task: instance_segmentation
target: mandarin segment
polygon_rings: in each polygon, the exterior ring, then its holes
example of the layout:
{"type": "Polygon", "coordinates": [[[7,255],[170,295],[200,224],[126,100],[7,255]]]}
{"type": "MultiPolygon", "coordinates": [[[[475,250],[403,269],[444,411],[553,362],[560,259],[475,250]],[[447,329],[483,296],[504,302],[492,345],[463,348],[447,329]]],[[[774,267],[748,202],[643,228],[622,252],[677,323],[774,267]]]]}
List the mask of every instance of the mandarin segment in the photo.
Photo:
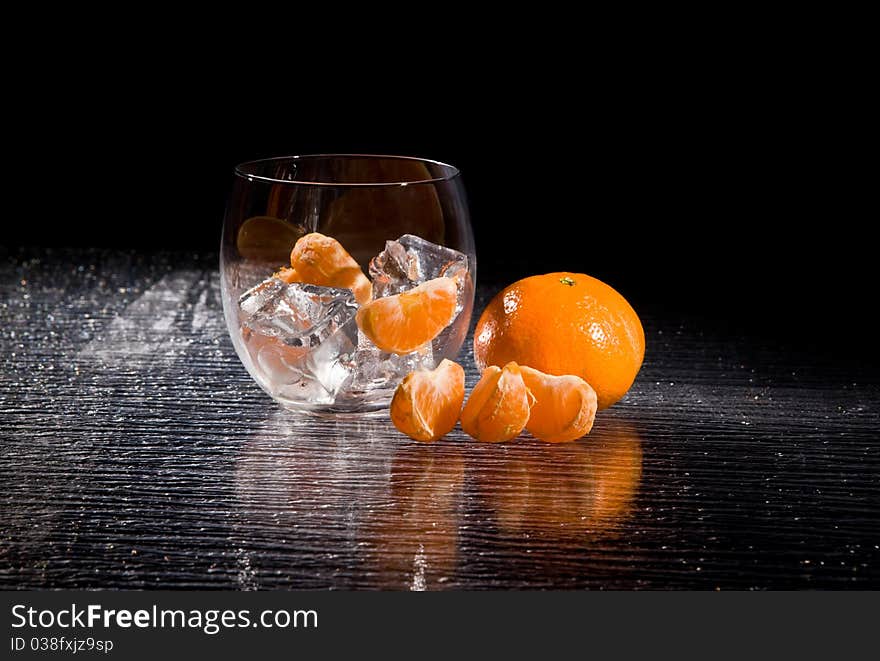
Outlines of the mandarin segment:
{"type": "Polygon", "coordinates": [[[457,297],[457,282],[448,277],[439,277],[399,294],[376,299],[359,308],[357,315],[357,323],[362,332],[382,351],[398,354],[411,353],[432,340],[451,323],[455,316],[457,297]]]}
{"type": "Polygon", "coordinates": [[[273,278],[280,280],[286,284],[291,284],[295,282],[302,282],[301,278],[294,268],[287,267],[283,267],[273,274],[273,278]]]}
{"type": "Polygon", "coordinates": [[[552,375],[576,374],[595,388],[600,409],[607,408],[623,397],[632,384],[642,364],[645,350],[645,336],[639,317],[624,297],[605,283],[584,274],[561,272],[529,277],[514,283],[503,290],[487,305],[476,326],[474,337],[474,355],[478,368],[515,361],[552,375]]]}
{"type": "Polygon", "coordinates": [[[557,443],[573,441],[589,433],[593,425],[597,408],[597,395],[591,386],[579,377],[572,375],[558,376],[548,375],[527,366],[521,366],[522,377],[527,387],[535,399],[526,428],[535,437],[546,442],[557,443]]]}
{"type": "Polygon", "coordinates": [[[348,289],[353,292],[358,303],[365,304],[372,298],[372,286],[358,264],[337,240],[319,233],[314,232],[304,236],[297,241],[290,255],[290,263],[300,281],[321,286],[348,289]]]}
{"type": "Polygon", "coordinates": [[[433,371],[424,370],[412,372],[405,377],[396,390],[391,403],[390,412],[392,422],[398,430],[417,441],[429,442],[438,440],[453,429],[458,420],[464,398],[464,371],[460,365],[445,358],[433,371]]]}
{"type": "Polygon", "coordinates": [[[514,361],[501,368],[494,366],[487,367],[478,383],[474,388],[461,414],[461,426],[466,433],[479,441],[490,442],[501,442],[510,440],[518,436],[526,426],[534,399],[525,384],[519,367],[514,361]]]}

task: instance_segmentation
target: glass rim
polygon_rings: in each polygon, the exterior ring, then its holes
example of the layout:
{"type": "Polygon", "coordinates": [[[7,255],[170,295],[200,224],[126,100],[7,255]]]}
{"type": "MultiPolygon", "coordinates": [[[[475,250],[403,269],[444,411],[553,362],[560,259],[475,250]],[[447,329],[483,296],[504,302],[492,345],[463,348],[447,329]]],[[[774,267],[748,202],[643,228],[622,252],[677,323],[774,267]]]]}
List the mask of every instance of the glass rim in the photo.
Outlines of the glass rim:
{"type": "Polygon", "coordinates": [[[455,166],[432,159],[410,156],[375,154],[337,153],[319,153],[309,154],[281,156],[258,159],[243,162],[236,165],[234,169],[235,175],[251,181],[260,181],[280,185],[303,186],[314,186],[334,188],[404,187],[414,185],[434,184],[453,180],[460,175],[459,169],[455,166]],[[313,181],[282,179],[261,175],[246,171],[247,166],[255,166],[278,161],[292,161],[319,158],[361,158],[403,160],[436,165],[449,170],[447,174],[440,176],[418,180],[408,181],[376,182],[347,182],[313,181]]]}

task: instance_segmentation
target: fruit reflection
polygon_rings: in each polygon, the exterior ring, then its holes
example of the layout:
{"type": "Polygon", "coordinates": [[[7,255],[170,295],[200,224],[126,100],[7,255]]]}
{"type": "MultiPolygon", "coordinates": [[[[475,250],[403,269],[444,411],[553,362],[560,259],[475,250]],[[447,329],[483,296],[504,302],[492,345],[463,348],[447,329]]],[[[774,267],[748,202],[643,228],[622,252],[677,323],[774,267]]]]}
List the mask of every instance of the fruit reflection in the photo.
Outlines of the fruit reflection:
{"type": "Polygon", "coordinates": [[[600,421],[590,436],[576,443],[538,446],[532,443],[514,444],[506,447],[504,457],[484,455],[476,471],[479,493],[488,506],[498,527],[507,534],[526,534],[567,541],[584,538],[613,536],[619,532],[621,522],[628,516],[633,506],[641,476],[642,454],[640,438],[633,428],[613,420],[600,421]]]}
{"type": "Polygon", "coordinates": [[[409,445],[400,449],[395,455],[388,478],[386,506],[374,508],[372,517],[366,522],[362,537],[373,548],[372,563],[378,571],[390,575],[393,587],[420,590],[442,588],[442,580],[454,572],[458,558],[458,530],[462,488],[465,474],[465,462],[460,450],[452,442],[430,446],[409,445]]]}
{"type": "MultiPolygon", "coordinates": [[[[321,231],[338,239],[362,266],[366,267],[370,259],[384,248],[385,241],[408,233],[415,234],[434,243],[443,243],[445,222],[442,209],[434,184],[414,184],[404,187],[370,187],[348,190],[330,204],[321,220],[321,231]]],[[[425,164],[417,161],[389,159],[354,159],[339,161],[333,174],[336,181],[359,182],[413,182],[429,180],[432,176],[425,164]]]]}
{"type": "Polygon", "coordinates": [[[349,577],[352,586],[365,585],[394,589],[429,589],[442,587],[442,578],[452,576],[457,563],[458,521],[465,466],[461,453],[453,443],[401,446],[400,435],[383,419],[320,420],[278,411],[258,426],[236,457],[235,488],[239,505],[234,528],[234,538],[246,569],[240,577],[243,587],[281,587],[322,588],[328,586],[328,575],[349,577]],[[284,555],[264,555],[265,548],[286,548],[284,555]],[[315,572],[316,564],[326,569],[321,576],[315,572]]]}
{"type": "Polygon", "coordinates": [[[303,232],[293,225],[277,217],[265,216],[255,216],[244,221],[238,231],[236,245],[240,254],[243,258],[266,262],[273,265],[273,270],[280,265],[289,265],[289,257],[291,250],[303,232]]]}

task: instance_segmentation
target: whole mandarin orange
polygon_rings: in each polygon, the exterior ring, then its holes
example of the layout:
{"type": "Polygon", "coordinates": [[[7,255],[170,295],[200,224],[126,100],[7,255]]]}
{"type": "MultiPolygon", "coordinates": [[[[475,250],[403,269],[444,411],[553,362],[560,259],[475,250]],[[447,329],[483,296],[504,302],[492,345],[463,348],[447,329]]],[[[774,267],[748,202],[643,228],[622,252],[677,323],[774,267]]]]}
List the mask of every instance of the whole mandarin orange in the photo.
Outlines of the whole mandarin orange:
{"type": "Polygon", "coordinates": [[[474,337],[474,354],[477,365],[481,370],[490,365],[504,365],[512,361],[554,375],[576,375],[585,380],[596,391],[599,409],[607,408],[622,398],[631,386],[643,362],[645,347],[644,333],[639,317],[624,297],[607,284],[585,274],[558,272],[530,277],[515,282],[497,294],[484,310],[476,326],[474,337]]]}

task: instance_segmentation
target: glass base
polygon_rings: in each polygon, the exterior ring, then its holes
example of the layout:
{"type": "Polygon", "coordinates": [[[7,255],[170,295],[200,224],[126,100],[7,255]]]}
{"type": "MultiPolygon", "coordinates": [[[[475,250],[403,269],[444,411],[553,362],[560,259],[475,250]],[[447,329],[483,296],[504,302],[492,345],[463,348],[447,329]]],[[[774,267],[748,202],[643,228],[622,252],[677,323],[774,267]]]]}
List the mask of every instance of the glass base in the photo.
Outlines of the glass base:
{"type": "Polygon", "coordinates": [[[379,398],[372,397],[368,400],[362,399],[355,399],[338,401],[333,404],[311,404],[273,397],[284,409],[293,412],[321,418],[334,419],[353,419],[386,417],[388,412],[393,393],[389,393],[379,398]]]}
{"type": "Polygon", "coordinates": [[[289,412],[307,416],[313,418],[328,420],[350,420],[373,419],[387,419],[389,414],[387,405],[380,408],[359,410],[355,411],[347,410],[313,409],[283,405],[283,408],[289,412]]]}

